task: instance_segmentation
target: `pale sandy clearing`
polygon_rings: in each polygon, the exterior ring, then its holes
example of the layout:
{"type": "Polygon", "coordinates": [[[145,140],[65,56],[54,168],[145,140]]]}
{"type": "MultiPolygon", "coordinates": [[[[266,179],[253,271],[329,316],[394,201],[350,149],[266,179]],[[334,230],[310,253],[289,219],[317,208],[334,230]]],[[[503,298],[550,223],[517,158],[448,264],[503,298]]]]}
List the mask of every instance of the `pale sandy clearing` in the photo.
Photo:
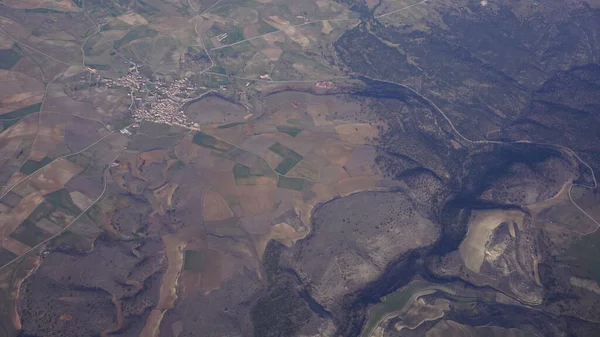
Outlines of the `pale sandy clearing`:
{"type": "Polygon", "coordinates": [[[238,187],[238,194],[240,205],[242,208],[245,216],[249,216],[263,214],[271,212],[274,208],[274,196],[276,188],[276,184],[273,179],[271,185],[241,186],[238,187]]]}
{"type": "Polygon", "coordinates": [[[261,51],[269,61],[275,61],[279,60],[280,57],[283,52],[282,48],[276,47],[271,47],[263,49],[261,51]]]}
{"type": "Polygon", "coordinates": [[[82,210],[84,210],[91,206],[93,204],[93,200],[82,193],[78,191],[73,191],[75,192],[70,192],[70,194],[71,198],[76,206],[82,210]]]}
{"type": "Polygon", "coordinates": [[[326,35],[329,35],[333,30],[333,29],[331,25],[328,21],[324,21],[322,24],[322,28],[321,32],[326,35]]]}
{"type": "Polygon", "coordinates": [[[30,178],[31,184],[41,190],[45,194],[53,192],[61,188],[73,177],[83,171],[82,168],[63,158],[59,158],[52,163],[46,166],[30,178]]]}
{"type": "Polygon", "coordinates": [[[290,24],[290,22],[286,20],[283,20],[277,16],[269,16],[269,19],[277,25],[280,25],[285,26],[290,24]]]}
{"type": "Polygon", "coordinates": [[[260,236],[255,239],[255,246],[257,253],[258,257],[262,260],[267,245],[270,240],[275,240],[289,247],[293,246],[297,240],[302,239],[307,233],[299,233],[294,230],[288,223],[283,222],[274,225],[270,228],[270,232],[268,234],[260,236]]]}
{"type": "Polygon", "coordinates": [[[204,221],[212,221],[221,220],[233,217],[233,214],[229,206],[222,196],[217,192],[208,190],[204,194],[202,200],[202,214],[204,218],[204,221]]]}
{"type": "Polygon", "coordinates": [[[568,203],[569,201],[568,192],[571,187],[574,183],[572,181],[568,181],[563,184],[560,191],[556,195],[551,198],[526,206],[526,208],[530,211],[533,220],[535,217],[543,211],[551,207],[557,206],[562,203],[568,203]]]}
{"type": "Polygon", "coordinates": [[[0,227],[0,238],[5,238],[9,236],[44,200],[43,196],[39,192],[32,194],[26,196],[20,201],[18,205],[13,208],[10,213],[6,213],[0,214],[0,224],[3,224],[0,227]]]}
{"type": "Polygon", "coordinates": [[[7,70],[0,70],[0,98],[3,102],[4,99],[10,99],[11,96],[25,93],[40,92],[45,92],[45,85],[39,80],[19,72],[7,70]]]}
{"type": "Polygon", "coordinates": [[[508,211],[500,210],[488,210],[484,211],[474,211],[469,222],[469,228],[466,237],[459,247],[460,254],[467,268],[479,274],[480,269],[485,257],[485,253],[486,245],[494,229],[504,222],[510,223],[514,222],[522,230],[525,213],[515,210],[508,211]]]}
{"type": "Polygon", "coordinates": [[[1,101],[0,110],[0,115],[4,114],[9,113],[15,110],[39,103],[43,100],[44,95],[44,91],[36,91],[32,92],[27,92],[19,93],[6,97],[1,101]]]}
{"type": "Polygon", "coordinates": [[[169,207],[172,206],[172,201],[174,192],[178,188],[178,184],[170,183],[169,183],[158,189],[153,192],[156,197],[169,207]]]}
{"type": "Polygon", "coordinates": [[[183,264],[183,250],[186,244],[175,235],[170,234],[162,237],[165,247],[168,264],[166,272],[164,273],[159,294],[159,299],[155,309],[151,311],[139,336],[142,337],[159,337],[159,327],[163,317],[167,310],[171,309],[177,299],[177,289],[178,281],[183,264]]]}
{"type": "Polygon", "coordinates": [[[131,25],[136,25],[140,24],[143,25],[148,24],[148,21],[142,16],[134,12],[129,12],[117,17],[117,19],[119,19],[131,25]]]}
{"type": "Polygon", "coordinates": [[[1,242],[1,246],[14,254],[18,256],[20,256],[26,253],[30,250],[30,247],[20,242],[9,237],[3,237],[5,238],[0,238],[1,242]]]}
{"type": "Polygon", "coordinates": [[[570,284],[576,287],[584,288],[585,289],[593,292],[599,295],[600,295],[600,287],[595,281],[586,279],[583,279],[571,276],[570,279],[570,284]]]}

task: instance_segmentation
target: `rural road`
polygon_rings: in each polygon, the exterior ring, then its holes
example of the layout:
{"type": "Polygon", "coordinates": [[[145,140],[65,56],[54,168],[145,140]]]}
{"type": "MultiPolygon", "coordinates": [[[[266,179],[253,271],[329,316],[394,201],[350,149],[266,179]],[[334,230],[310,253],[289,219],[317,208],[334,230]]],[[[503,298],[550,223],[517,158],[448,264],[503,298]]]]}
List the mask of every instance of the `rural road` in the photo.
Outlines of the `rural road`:
{"type": "MultiPolygon", "coordinates": [[[[271,32],[246,39],[233,43],[210,49],[212,51],[217,50],[236,45],[246,42],[261,38],[266,36],[284,31],[291,29],[322,22],[343,22],[360,21],[362,20],[357,18],[353,19],[344,19],[340,18],[338,19],[334,18],[330,19],[315,20],[309,21],[299,24],[287,27],[271,32]]],[[[414,7],[425,3],[432,0],[423,0],[419,2],[411,5],[409,5],[404,7],[381,15],[375,16],[376,19],[391,15],[414,7]]]]}
{"type": "Polygon", "coordinates": [[[494,144],[498,145],[519,144],[528,144],[541,146],[558,148],[566,152],[575,157],[578,161],[590,170],[591,176],[593,181],[593,185],[589,185],[577,183],[573,183],[569,189],[568,194],[570,200],[576,208],[582,212],[587,217],[596,224],[596,228],[592,231],[583,235],[591,234],[597,231],[600,227],[600,223],[574,201],[571,194],[573,187],[578,186],[590,189],[594,189],[598,187],[597,180],[594,171],[590,165],[586,162],[571,149],[563,145],[547,143],[537,143],[526,140],[520,140],[508,142],[489,140],[471,140],[458,131],[452,121],[441,108],[428,98],[424,96],[409,86],[395,82],[373,78],[368,76],[362,76],[363,77],[375,81],[396,85],[406,89],[425,101],[433,107],[448,123],[451,128],[457,135],[460,138],[466,142],[472,144],[494,144]]]}

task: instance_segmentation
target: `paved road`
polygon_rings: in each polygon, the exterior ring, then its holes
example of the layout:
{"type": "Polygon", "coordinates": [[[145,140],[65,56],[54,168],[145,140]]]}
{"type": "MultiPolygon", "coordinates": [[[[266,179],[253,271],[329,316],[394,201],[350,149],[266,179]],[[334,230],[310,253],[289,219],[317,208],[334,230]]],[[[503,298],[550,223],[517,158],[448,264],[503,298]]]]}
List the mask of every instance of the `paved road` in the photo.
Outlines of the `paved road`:
{"type": "Polygon", "coordinates": [[[596,228],[588,233],[582,233],[582,235],[587,235],[596,232],[600,227],[600,223],[574,201],[571,194],[573,187],[578,186],[590,189],[594,189],[598,187],[597,179],[596,179],[594,171],[590,165],[586,162],[571,149],[563,145],[547,143],[537,143],[526,140],[520,140],[508,142],[489,140],[472,140],[466,137],[457,129],[452,121],[443,110],[432,101],[409,86],[391,81],[372,78],[368,76],[362,76],[372,80],[391,84],[399,86],[408,90],[428,103],[447,121],[451,128],[457,135],[460,138],[466,142],[472,144],[494,144],[498,145],[517,144],[529,144],[548,147],[557,148],[575,157],[582,164],[589,169],[593,181],[593,185],[590,185],[575,183],[569,188],[568,195],[570,200],[576,208],[582,212],[587,217],[596,224],[596,228]]]}

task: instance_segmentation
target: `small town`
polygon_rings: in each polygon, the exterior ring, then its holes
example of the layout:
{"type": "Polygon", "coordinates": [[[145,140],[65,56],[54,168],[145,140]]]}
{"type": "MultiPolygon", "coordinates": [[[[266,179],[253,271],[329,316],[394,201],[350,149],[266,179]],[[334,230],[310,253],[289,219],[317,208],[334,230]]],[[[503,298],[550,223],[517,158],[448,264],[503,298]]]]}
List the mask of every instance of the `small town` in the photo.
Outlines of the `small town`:
{"type": "Polygon", "coordinates": [[[142,119],[160,123],[179,125],[189,128],[198,127],[195,123],[189,121],[182,109],[185,104],[195,99],[194,95],[196,91],[195,84],[189,80],[183,79],[176,80],[169,82],[164,82],[160,80],[154,81],[150,81],[139,73],[135,65],[128,74],[116,79],[103,79],[103,83],[110,88],[116,87],[129,88],[130,92],[131,102],[130,110],[131,110],[134,123],[141,123],[142,119]],[[144,97],[136,96],[136,93],[142,93],[144,97]],[[148,88],[151,84],[152,89],[148,88]]]}
{"type": "MultiPolygon", "coordinates": [[[[99,80],[109,88],[128,88],[130,92],[128,95],[131,99],[130,109],[135,126],[140,124],[143,120],[180,126],[192,129],[198,129],[200,126],[196,123],[189,121],[183,110],[186,103],[196,100],[200,98],[197,93],[196,83],[188,79],[179,79],[167,82],[161,79],[157,79],[151,80],[143,76],[139,71],[137,65],[133,64],[127,75],[115,79],[105,78],[99,80]]],[[[314,84],[314,91],[320,93],[332,89],[336,86],[330,81],[316,81],[314,84]]],[[[259,76],[261,79],[270,79],[269,74],[259,76]]],[[[221,90],[226,90],[226,86],[221,86],[221,90]]],[[[297,108],[296,104],[292,102],[292,107],[297,108]]],[[[95,73],[94,69],[87,69],[91,72],[95,73]]],[[[247,86],[252,82],[249,82],[245,85],[247,86]]]]}

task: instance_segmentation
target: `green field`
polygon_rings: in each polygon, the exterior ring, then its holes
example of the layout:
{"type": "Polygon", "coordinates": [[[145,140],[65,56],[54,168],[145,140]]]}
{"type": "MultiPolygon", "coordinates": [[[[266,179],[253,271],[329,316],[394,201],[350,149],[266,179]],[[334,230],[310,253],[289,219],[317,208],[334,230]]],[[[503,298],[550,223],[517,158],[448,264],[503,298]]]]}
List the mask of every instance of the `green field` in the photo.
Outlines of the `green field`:
{"type": "Polygon", "coordinates": [[[31,159],[27,160],[23,165],[20,170],[20,172],[28,175],[33,173],[47,165],[51,163],[53,159],[46,156],[40,161],[31,160],[31,159]]]}
{"type": "Polygon", "coordinates": [[[138,132],[149,135],[153,137],[164,136],[169,135],[169,131],[171,127],[170,125],[166,124],[159,123],[155,123],[151,121],[144,121],[140,127],[138,132]]]}
{"type": "Polygon", "coordinates": [[[4,120],[4,121],[0,119],[0,126],[1,124],[0,132],[7,130],[9,128],[20,121],[20,119],[10,120],[4,120]]]}
{"type": "MultiPolygon", "coordinates": [[[[131,26],[127,23],[119,19],[115,19],[101,27],[101,31],[116,30],[128,30],[131,26]]],[[[91,29],[83,36],[86,36],[95,32],[96,28],[94,27],[93,28],[89,28],[91,29]]]]}
{"type": "Polygon", "coordinates": [[[41,219],[45,217],[53,211],[55,210],[55,209],[54,205],[50,204],[50,203],[46,201],[44,202],[43,202],[30,214],[26,220],[31,221],[29,222],[35,223],[41,219]]]}
{"type": "Polygon", "coordinates": [[[9,236],[12,238],[28,246],[32,247],[37,245],[47,239],[52,235],[44,231],[28,220],[26,220],[9,236]]]}
{"type": "Polygon", "coordinates": [[[9,113],[0,115],[0,120],[11,120],[21,118],[26,116],[32,113],[35,113],[39,111],[41,107],[41,103],[37,103],[20,109],[15,110],[9,113]]]}
{"type": "Polygon", "coordinates": [[[45,199],[52,204],[57,207],[59,207],[65,210],[70,214],[75,216],[81,213],[81,210],[74,203],[68,191],[63,188],[49,194],[45,195],[45,199]]]}
{"type": "Polygon", "coordinates": [[[270,33],[277,31],[277,29],[269,24],[262,20],[259,20],[260,27],[258,31],[259,34],[262,35],[270,33]]]}
{"type": "Polygon", "coordinates": [[[281,125],[283,126],[277,126],[277,130],[280,132],[287,134],[293,137],[295,137],[303,130],[297,127],[296,127],[281,125]]]}
{"type": "Polygon", "coordinates": [[[283,176],[279,176],[277,186],[280,188],[291,190],[302,191],[304,187],[305,180],[300,178],[291,178],[283,176]]]}
{"type": "Polygon", "coordinates": [[[233,169],[233,173],[236,180],[251,177],[252,175],[250,168],[248,166],[241,164],[236,164],[233,169]]]}
{"type": "Polygon", "coordinates": [[[241,185],[248,185],[254,184],[255,180],[254,179],[259,177],[263,177],[267,175],[263,170],[259,170],[253,169],[245,165],[239,163],[234,166],[233,171],[234,178],[236,182],[236,184],[241,185]]]}
{"type": "Polygon", "coordinates": [[[301,158],[299,159],[300,161],[303,157],[301,155],[277,142],[268,149],[273,152],[279,156],[283,158],[289,157],[292,158],[301,158]]]}
{"type": "MultiPolygon", "coordinates": [[[[163,138],[170,137],[180,136],[185,129],[178,126],[165,124],[161,123],[156,123],[149,121],[144,121],[139,128],[138,132],[153,137],[151,138],[165,137],[163,138]]],[[[129,119],[124,122],[126,127],[128,125],[133,121],[129,119]]]]}
{"type": "Polygon", "coordinates": [[[235,26],[228,32],[228,36],[220,43],[225,44],[229,44],[237,42],[244,40],[243,32],[239,27],[235,26]]]}
{"type": "Polygon", "coordinates": [[[22,55],[13,48],[14,49],[8,49],[0,50],[0,69],[10,69],[21,59],[22,55]]]}
{"type": "Polygon", "coordinates": [[[220,44],[229,44],[244,40],[243,32],[241,28],[236,26],[226,26],[218,24],[212,26],[209,33],[213,36],[218,36],[222,34],[227,33],[227,37],[222,40],[220,44]]]}
{"type": "Polygon", "coordinates": [[[42,8],[33,8],[31,9],[25,9],[25,12],[28,13],[36,13],[51,14],[53,13],[56,14],[64,13],[61,11],[52,9],[42,8]]]}
{"type": "Polygon", "coordinates": [[[275,171],[282,175],[286,174],[297,165],[299,161],[289,158],[285,158],[282,162],[281,161],[275,169],[275,171]]]}
{"type": "Polygon", "coordinates": [[[412,283],[386,296],[382,301],[382,302],[372,307],[369,312],[367,321],[360,336],[363,337],[369,337],[374,329],[385,316],[389,313],[402,310],[406,305],[414,293],[420,290],[427,288],[430,284],[422,282],[424,283],[412,283]]]}
{"type": "Polygon", "coordinates": [[[153,6],[142,0],[137,0],[136,3],[136,11],[148,19],[152,16],[157,14],[160,13],[160,9],[157,8],[153,6]]]}
{"type": "Polygon", "coordinates": [[[283,158],[283,161],[279,163],[279,164],[275,169],[277,173],[284,175],[288,172],[300,162],[303,158],[303,156],[288,148],[284,146],[279,143],[276,143],[269,148],[269,150],[283,158]]]}
{"type": "Polygon", "coordinates": [[[228,77],[220,74],[214,73],[210,72],[212,73],[205,73],[208,75],[204,76],[207,80],[204,80],[208,88],[218,88],[222,85],[228,85],[232,83],[228,77]]]}
{"type": "Polygon", "coordinates": [[[220,66],[216,66],[211,69],[211,72],[223,75],[226,75],[227,73],[226,69],[220,66]]]}
{"type": "Polygon", "coordinates": [[[17,255],[1,247],[0,248],[0,266],[2,266],[11,261],[18,257],[17,256],[17,255]]]}
{"type": "Polygon", "coordinates": [[[227,150],[230,146],[226,143],[200,131],[197,131],[194,135],[193,139],[193,143],[200,146],[223,152],[227,150]]]}
{"type": "Polygon", "coordinates": [[[184,252],[183,269],[187,271],[194,271],[199,272],[203,270],[204,260],[205,256],[203,252],[199,251],[191,250],[185,250],[184,252]]]}
{"type": "Polygon", "coordinates": [[[236,126],[246,124],[243,122],[234,122],[230,123],[218,126],[217,128],[220,129],[226,129],[231,128],[236,126]]]}
{"type": "Polygon", "coordinates": [[[88,67],[92,68],[96,70],[109,70],[110,68],[111,67],[107,64],[89,63],[85,63],[85,66],[88,67]]]}
{"type": "Polygon", "coordinates": [[[94,53],[94,47],[97,43],[97,42],[101,40],[101,35],[97,34],[95,34],[88,39],[83,47],[85,56],[91,56],[95,54],[100,54],[105,51],[102,50],[99,52],[94,53]]]}

